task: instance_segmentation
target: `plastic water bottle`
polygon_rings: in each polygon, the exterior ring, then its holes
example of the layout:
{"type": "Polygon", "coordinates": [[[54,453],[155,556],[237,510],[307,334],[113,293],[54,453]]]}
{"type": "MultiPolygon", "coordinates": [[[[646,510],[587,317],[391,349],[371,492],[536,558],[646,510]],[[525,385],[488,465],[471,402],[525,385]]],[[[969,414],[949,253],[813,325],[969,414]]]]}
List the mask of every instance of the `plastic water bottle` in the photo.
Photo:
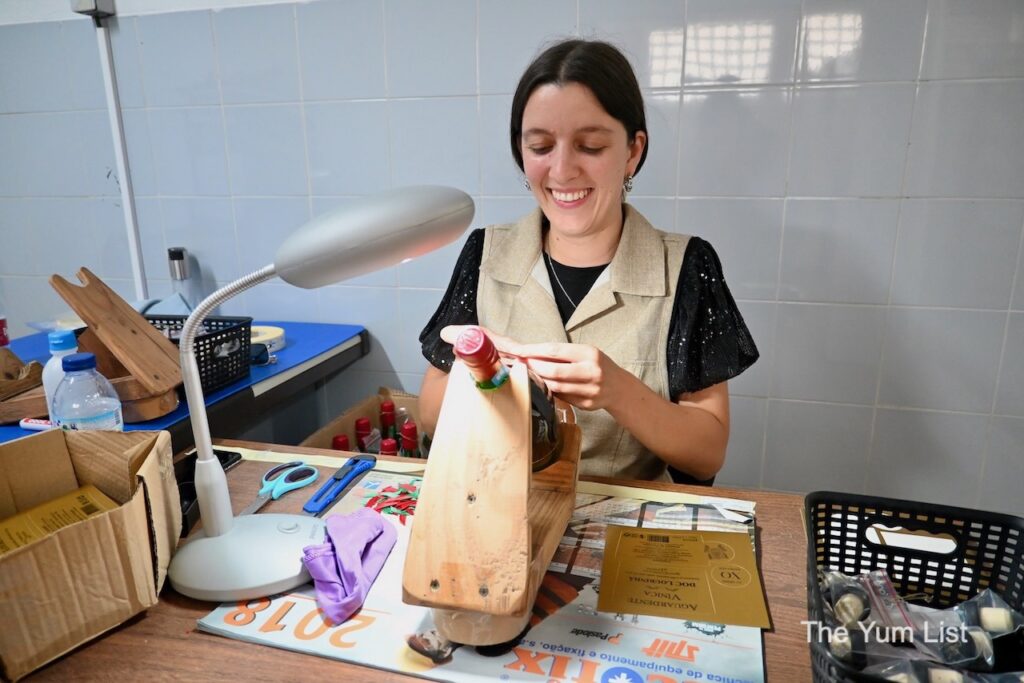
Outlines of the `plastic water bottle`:
{"type": "Polygon", "coordinates": [[[48,340],[51,357],[46,363],[43,369],[42,378],[48,413],[53,414],[53,401],[56,389],[64,375],[62,364],[62,358],[78,352],[77,339],[74,332],[70,330],[53,331],[48,334],[48,340]]]}
{"type": "Polygon", "coordinates": [[[64,357],[61,362],[65,375],[57,387],[53,402],[52,418],[61,429],[68,430],[104,430],[123,431],[123,423],[121,403],[112,384],[97,371],[95,355],[89,353],[76,353],[64,357]]]}

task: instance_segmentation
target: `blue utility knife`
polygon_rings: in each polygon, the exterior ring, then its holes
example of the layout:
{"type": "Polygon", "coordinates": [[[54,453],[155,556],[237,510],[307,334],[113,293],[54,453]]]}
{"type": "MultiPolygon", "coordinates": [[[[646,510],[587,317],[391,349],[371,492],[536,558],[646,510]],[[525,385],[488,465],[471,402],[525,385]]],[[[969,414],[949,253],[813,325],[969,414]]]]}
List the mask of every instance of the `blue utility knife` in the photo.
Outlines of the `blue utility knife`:
{"type": "Polygon", "coordinates": [[[376,461],[376,456],[363,454],[349,459],[347,463],[336,471],[316,492],[303,507],[304,512],[319,517],[335,502],[344,494],[349,486],[364,473],[374,468],[376,461]]]}

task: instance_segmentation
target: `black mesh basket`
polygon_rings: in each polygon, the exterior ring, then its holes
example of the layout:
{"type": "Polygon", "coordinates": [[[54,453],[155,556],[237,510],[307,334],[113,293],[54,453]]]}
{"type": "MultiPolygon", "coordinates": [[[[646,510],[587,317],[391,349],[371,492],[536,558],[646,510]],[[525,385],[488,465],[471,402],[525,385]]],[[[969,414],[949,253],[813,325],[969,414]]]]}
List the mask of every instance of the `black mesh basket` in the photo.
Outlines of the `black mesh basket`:
{"type": "MultiPolygon", "coordinates": [[[[202,324],[205,332],[197,335],[194,341],[194,348],[203,391],[208,393],[248,376],[250,371],[251,317],[207,317],[202,324]]],[[[156,328],[167,333],[174,343],[178,345],[178,336],[188,316],[157,316],[145,315],[146,319],[156,328]]]]}
{"type": "Polygon", "coordinates": [[[929,596],[919,603],[940,609],[951,607],[990,587],[1014,609],[1024,612],[1024,519],[1002,514],[902,500],[821,491],[808,494],[804,500],[808,529],[807,590],[813,677],[816,682],[831,681],[885,683],[885,679],[863,674],[830,656],[826,642],[820,638],[814,625],[824,623],[823,603],[817,575],[818,569],[853,575],[878,570],[885,570],[898,594],[929,596]],[[876,535],[878,526],[938,536],[956,547],[944,553],[883,544],[876,535]]]}

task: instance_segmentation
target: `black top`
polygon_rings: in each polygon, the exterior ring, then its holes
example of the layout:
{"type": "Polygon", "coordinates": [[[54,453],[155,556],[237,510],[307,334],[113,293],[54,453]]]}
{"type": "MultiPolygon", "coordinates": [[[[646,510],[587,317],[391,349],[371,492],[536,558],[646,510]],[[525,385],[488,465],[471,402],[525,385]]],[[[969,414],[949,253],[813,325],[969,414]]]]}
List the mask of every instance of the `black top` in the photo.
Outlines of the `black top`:
{"type": "Polygon", "coordinates": [[[544,259],[549,279],[562,322],[566,324],[602,272],[607,268],[607,264],[597,266],[581,267],[568,266],[554,260],[545,252],[544,259]]]}
{"type": "MultiPolygon", "coordinates": [[[[737,376],[757,360],[758,351],[723,277],[720,260],[710,244],[699,237],[691,237],[688,242],[678,280],[667,343],[668,384],[670,397],[674,399],[684,393],[692,393],[737,376]]],[[[423,354],[432,365],[446,372],[450,370],[454,357],[452,346],[440,340],[440,330],[447,325],[479,325],[476,307],[477,291],[484,240],[484,229],[477,229],[468,237],[457,262],[448,288],[438,308],[420,335],[423,354]]],[[[572,268],[555,263],[559,277],[577,305],[604,267],[572,268]],[[595,271],[587,284],[588,273],[573,273],[573,271],[595,271]],[[586,288],[580,295],[574,288],[585,284],[586,288]],[[571,284],[562,273],[574,280],[571,284]]],[[[572,306],[558,300],[564,295],[551,277],[563,322],[567,321],[572,312],[572,306]]]]}

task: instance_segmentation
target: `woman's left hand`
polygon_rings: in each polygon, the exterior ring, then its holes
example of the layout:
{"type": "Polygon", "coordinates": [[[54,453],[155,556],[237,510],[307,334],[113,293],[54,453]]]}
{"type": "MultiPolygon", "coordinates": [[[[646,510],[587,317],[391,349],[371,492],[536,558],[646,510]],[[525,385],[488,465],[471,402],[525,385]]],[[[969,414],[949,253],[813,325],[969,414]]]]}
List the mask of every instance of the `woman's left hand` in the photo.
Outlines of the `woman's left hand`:
{"type": "Polygon", "coordinates": [[[620,395],[629,374],[596,347],[583,344],[567,343],[522,344],[516,349],[517,355],[524,359],[531,370],[546,382],[552,392],[574,406],[584,410],[608,409],[615,397],[620,395]]]}

